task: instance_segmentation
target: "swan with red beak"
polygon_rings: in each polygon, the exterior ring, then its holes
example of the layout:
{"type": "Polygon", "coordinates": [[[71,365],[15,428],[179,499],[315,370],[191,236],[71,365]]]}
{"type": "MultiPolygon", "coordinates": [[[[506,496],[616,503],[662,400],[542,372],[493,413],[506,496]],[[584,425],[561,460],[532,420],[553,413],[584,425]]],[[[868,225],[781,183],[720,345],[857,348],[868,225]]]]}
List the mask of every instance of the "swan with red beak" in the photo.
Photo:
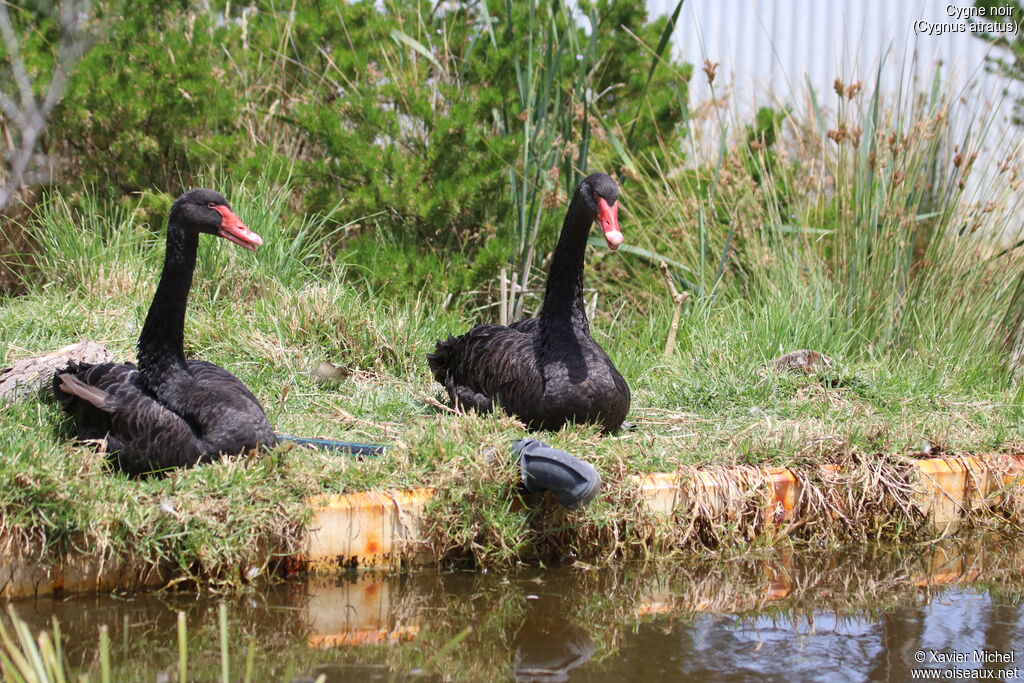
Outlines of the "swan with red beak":
{"type": "Polygon", "coordinates": [[[185,357],[184,337],[187,303],[194,276],[201,234],[219,236],[254,252],[264,241],[241,221],[222,194],[206,188],[186,191],[172,206],[168,220],[164,266],[137,343],[138,355],[135,364],[102,364],[72,363],[56,372],[53,381],[53,394],[75,420],[80,439],[105,440],[107,453],[116,467],[131,475],[145,475],[211,462],[222,457],[275,446],[278,441],[258,400],[237,377],[210,362],[185,357]]]}
{"type": "Polygon", "coordinates": [[[594,173],[583,180],[574,193],[564,219],[561,234],[553,252],[542,305],[538,317],[517,321],[506,326],[481,323],[464,334],[436,342],[435,352],[426,356],[432,373],[457,408],[486,412],[498,407],[521,420],[532,429],[559,429],[568,423],[598,423],[606,433],[619,429],[628,413],[631,399],[628,385],[591,333],[583,296],[583,286],[586,251],[593,223],[599,223],[609,248],[615,251],[624,241],[618,218],[619,186],[608,174],[594,173]]]}

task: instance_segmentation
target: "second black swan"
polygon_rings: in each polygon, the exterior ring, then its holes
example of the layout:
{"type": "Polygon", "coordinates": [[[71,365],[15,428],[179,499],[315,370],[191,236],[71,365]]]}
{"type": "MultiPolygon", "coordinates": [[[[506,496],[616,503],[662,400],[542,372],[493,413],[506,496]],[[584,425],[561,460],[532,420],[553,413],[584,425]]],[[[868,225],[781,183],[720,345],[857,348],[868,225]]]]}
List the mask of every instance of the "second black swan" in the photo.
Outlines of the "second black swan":
{"type": "Polygon", "coordinates": [[[57,399],[74,418],[80,439],[106,439],[107,447],[121,470],[136,475],[177,467],[189,467],[260,447],[273,447],[277,442],[265,413],[254,395],[234,375],[210,362],[184,359],[183,338],[187,300],[192,283],[200,233],[212,234],[254,251],[263,241],[240,220],[220,193],[200,188],[181,195],[170,211],[163,271],[138,341],[138,365],[109,363],[99,364],[72,364],[55,374],[52,388],[57,399]]]}
{"type": "Polygon", "coordinates": [[[584,259],[590,227],[596,221],[601,225],[608,247],[616,250],[623,240],[618,221],[618,185],[606,174],[596,173],[581,181],[569,206],[549,270],[543,303],[539,316],[507,325],[478,325],[465,334],[438,342],[434,353],[427,356],[434,378],[446,389],[454,406],[487,412],[496,404],[534,429],[557,429],[568,422],[600,424],[606,432],[620,428],[630,406],[630,389],[601,346],[592,338],[583,298],[584,259]]]}

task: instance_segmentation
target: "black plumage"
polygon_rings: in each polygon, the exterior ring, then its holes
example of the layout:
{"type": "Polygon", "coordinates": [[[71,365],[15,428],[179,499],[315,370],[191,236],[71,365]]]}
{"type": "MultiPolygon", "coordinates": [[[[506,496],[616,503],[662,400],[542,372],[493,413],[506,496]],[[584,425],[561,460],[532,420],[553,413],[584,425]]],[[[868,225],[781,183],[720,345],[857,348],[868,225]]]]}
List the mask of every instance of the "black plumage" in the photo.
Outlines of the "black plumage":
{"type": "Polygon", "coordinates": [[[174,204],[170,214],[163,271],[138,342],[138,364],[72,364],[54,374],[53,388],[56,398],[74,418],[80,439],[107,439],[107,447],[119,468],[130,474],[143,474],[175,467],[187,467],[257,448],[277,445],[268,420],[257,399],[235,376],[210,362],[184,359],[183,345],[185,313],[192,282],[200,233],[214,234],[254,251],[263,241],[240,221],[221,194],[200,188],[183,194],[174,204]]]}
{"type": "Polygon", "coordinates": [[[620,427],[630,406],[630,389],[603,349],[592,337],[583,299],[584,260],[589,230],[596,219],[602,225],[609,248],[616,249],[622,241],[617,218],[619,186],[606,174],[593,174],[580,183],[571,201],[549,271],[543,304],[539,316],[508,325],[478,325],[464,335],[438,342],[434,353],[426,356],[435,379],[445,387],[454,405],[486,412],[496,405],[534,429],[556,429],[568,422],[601,424],[607,432],[620,427]]]}

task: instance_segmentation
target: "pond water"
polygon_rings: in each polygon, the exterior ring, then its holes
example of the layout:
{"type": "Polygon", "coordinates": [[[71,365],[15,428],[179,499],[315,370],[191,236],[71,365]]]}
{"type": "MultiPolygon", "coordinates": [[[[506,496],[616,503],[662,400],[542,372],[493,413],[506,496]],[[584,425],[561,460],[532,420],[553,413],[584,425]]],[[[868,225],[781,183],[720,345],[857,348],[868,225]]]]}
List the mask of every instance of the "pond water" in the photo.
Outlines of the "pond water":
{"type": "MultiPolygon", "coordinates": [[[[397,576],[356,574],[271,586],[227,597],[229,664],[232,680],[240,680],[249,665],[254,681],[564,681],[883,681],[988,679],[1014,680],[1024,676],[1024,550],[1020,543],[997,536],[931,544],[821,551],[748,551],[743,554],[708,552],[670,561],[609,567],[521,568],[509,573],[418,571],[397,576]]],[[[189,681],[221,680],[218,596],[152,592],[135,596],[71,596],[13,601],[14,610],[37,632],[59,621],[69,668],[99,678],[99,625],[109,628],[114,681],[178,681],[177,613],[187,615],[189,681]]]]}

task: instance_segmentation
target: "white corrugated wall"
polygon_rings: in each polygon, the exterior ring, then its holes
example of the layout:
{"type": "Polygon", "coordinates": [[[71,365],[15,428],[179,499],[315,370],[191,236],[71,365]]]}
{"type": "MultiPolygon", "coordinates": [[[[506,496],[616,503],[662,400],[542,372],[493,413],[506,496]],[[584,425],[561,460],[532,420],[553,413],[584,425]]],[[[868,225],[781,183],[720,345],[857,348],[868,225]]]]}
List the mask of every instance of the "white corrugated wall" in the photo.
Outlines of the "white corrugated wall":
{"type": "MultiPolygon", "coordinates": [[[[916,54],[923,77],[929,79],[935,64],[942,64],[943,78],[962,87],[970,83],[988,93],[1001,91],[1002,81],[984,72],[984,60],[990,49],[984,41],[967,33],[952,33],[939,36],[915,35],[915,21],[957,22],[947,14],[947,6],[970,7],[970,2],[866,0],[685,0],[673,41],[678,56],[699,66],[707,59],[720,64],[716,88],[731,87],[736,104],[741,107],[788,101],[803,96],[805,75],[819,92],[830,91],[835,77],[847,82],[860,79],[867,85],[873,84],[880,56],[889,51],[881,76],[883,89],[895,90],[907,77],[910,63],[916,54]]],[[[677,0],[647,0],[651,14],[667,14],[674,9],[677,0]]],[[[693,81],[695,102],[708,96],[704,75],[698,71],[693,81]]]]}
{"type": "MultiPolygon", "coordinates": [[[[915,34],[915,22],[963,23],[967,20],[949,16],[949,8],[969,8],[974,3],[934,0],[685,0],[673,40],[676,55],[696,66],[690,93],[691,108],[698,108],[712,95],[701,67],[706,59],[719,63],[713,94],[742,122],[759,106],[803,105],[807,100],[807,81],[812,84],[828,121],[836,101],[832,83],[837,77],[845,83],[861,80],[866,96],[873,92],[876,76],[889,107],[901,89],[905,92],[928,93],[937,69],[942,78],[942,96],[956,95],[950,116],[955,138],[980,155],[968,182],[968,198],[991,196],[982,190],[997,178],[997,161],[1012,151],[1020,159],[1024,142],[1021,127],[1010,125],[1013,98],[1024,94],[1024,84],[1013,83],[986,68],[986,58],[1000,52],[969,32],[938,35],[915,34]],[[887,54],[880,71],[878,63],[887,54]]],[[[676,5],[676,0],[647,0],[651,15],[671,13],[676,5]]],[[[1021,199],[1017,191],[1004,209],[1010,216],[1021,199]]],[[[716,145],[714,136],[700,136],[705,144],[716,145]]],[[[1019,227],[1021,220],[1014,218],[1010,223],[1019,227]]],[[[1019,228],[1011,228],[1008,233],[1019,234],[1019,228]]],[[[707,119],[704,124],[714,126],[715,120],[707,119]]]]}

